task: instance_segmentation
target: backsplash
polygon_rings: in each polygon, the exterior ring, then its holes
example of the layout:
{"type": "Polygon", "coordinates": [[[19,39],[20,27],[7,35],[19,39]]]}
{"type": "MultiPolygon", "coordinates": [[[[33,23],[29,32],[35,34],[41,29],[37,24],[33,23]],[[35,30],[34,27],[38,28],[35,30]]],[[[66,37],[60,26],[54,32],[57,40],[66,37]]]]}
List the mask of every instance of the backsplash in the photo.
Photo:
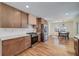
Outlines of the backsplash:
{"type": "Polygon", "coordinates": [[[0,33],[3,32],[25,32],[29,33],[30,32],[34,32],[34,29],[32,28],[0,28],[0,33]]]}

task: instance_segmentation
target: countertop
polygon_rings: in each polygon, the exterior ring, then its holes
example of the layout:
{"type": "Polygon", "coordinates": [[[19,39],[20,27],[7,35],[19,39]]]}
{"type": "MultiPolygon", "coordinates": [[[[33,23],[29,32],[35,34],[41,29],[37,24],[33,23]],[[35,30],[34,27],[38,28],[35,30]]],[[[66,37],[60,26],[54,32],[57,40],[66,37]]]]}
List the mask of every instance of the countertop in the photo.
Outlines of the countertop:
{"type": "Polygon", "coordinates": [[[79,39],[79,34],[74,37],[77,39],[79,39]]]}
{"type": "Polygon", "coordinates": [[[0,33],[0,40],[5,40],[14,38],[26,36],[28,36],[30,35],[25,33],[27,32],[22,33],[24,32],[21,33],[20,31],[20,33],[16,32],[5,32],[7,33],[4,32],[2,33],[0,33]]]}

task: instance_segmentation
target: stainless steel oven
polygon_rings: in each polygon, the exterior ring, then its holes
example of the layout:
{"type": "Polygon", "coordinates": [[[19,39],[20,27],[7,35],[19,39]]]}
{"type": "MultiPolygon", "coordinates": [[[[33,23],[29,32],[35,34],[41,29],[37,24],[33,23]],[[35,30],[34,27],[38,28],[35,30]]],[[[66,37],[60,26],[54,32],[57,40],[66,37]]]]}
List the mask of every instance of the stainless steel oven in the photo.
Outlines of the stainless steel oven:
{"type": "Polygon", "coordinates": [[[38,42],[38,37],[37,33],[27,33],[30,34],[31,38],[31,45],[32,45],[37,42],[38,42]]]}

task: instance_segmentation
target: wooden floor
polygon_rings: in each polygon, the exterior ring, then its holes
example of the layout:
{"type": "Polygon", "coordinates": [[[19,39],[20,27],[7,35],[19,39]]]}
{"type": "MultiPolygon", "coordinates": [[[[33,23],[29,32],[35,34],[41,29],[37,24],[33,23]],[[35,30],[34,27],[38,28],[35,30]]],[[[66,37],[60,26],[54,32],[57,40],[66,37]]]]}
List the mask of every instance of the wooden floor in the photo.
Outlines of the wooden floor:
{"type": "Polygon", "coordinates": [[[53,37],[49,37],[48,41],[46,42],[44,42],[36,43],[33,47],[26,50],[17,56],[74,56],[75,55],[74,48],[74,44],[72,39],[68,40],[65,40],[61,38],[60,40],[59,38],[59,45],[58,43],[56,44],[55,45],[55,40],[53,39],[51,38],[53,37]]]}

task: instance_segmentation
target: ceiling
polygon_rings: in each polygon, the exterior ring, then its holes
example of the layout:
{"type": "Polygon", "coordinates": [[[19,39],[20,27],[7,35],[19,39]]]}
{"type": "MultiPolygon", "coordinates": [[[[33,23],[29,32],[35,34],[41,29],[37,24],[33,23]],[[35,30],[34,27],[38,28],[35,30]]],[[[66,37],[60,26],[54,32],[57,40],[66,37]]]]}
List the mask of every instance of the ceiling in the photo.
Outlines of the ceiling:
{"type": "Polygon", "coordinates": [[[69,19],[74,17],[79,14],[79,2],[5,2],[5,3],[14,7],[23,11],[31,13],[32,15],[40,17],[45,18],[49,20],[56,20],[69,19]],[[29,5],[29,8],[26,8],[26,5],[29,5]]]}

